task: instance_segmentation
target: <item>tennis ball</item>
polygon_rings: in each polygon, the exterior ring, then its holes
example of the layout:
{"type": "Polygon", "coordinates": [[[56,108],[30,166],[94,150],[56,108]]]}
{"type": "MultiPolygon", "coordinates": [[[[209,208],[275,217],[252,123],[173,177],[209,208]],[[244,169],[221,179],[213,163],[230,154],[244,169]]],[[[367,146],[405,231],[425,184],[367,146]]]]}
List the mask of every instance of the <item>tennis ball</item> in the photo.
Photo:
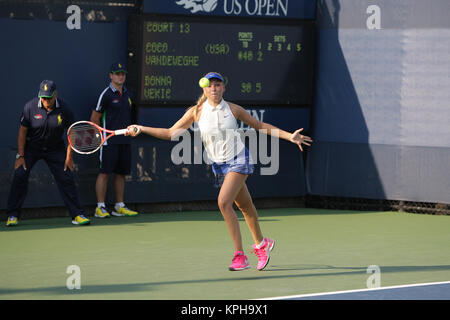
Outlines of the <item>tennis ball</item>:
{"type": "Polygon", "coordinates": [[[199,86],[202,88],[208,87],[210,84],[210,83],[209,79],[208,79],[204,77],[200,79],[199,82],[199,86]]]}

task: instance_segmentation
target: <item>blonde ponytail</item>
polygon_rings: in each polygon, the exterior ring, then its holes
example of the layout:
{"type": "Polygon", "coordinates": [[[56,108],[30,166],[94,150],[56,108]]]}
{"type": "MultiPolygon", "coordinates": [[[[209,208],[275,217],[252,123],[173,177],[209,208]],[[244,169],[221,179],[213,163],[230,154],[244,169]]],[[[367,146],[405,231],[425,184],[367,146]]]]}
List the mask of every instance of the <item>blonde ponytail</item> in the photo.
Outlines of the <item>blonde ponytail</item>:
{"type": "Polygon", "coordinates": [[[199,106],[203,104],[207,99],[206,95],[203,93],[200,97],[197,102],[197,106],[199,106]]]}
{"type": "Polygon", "coordinates": [[[196,105],[192,107],[195,109],[193,111],[194,115],[194,119],[197,119],[197,113],[198,109],[207,99],[206,95],[203,93],[199,98],[197,101],[196,105]]]}

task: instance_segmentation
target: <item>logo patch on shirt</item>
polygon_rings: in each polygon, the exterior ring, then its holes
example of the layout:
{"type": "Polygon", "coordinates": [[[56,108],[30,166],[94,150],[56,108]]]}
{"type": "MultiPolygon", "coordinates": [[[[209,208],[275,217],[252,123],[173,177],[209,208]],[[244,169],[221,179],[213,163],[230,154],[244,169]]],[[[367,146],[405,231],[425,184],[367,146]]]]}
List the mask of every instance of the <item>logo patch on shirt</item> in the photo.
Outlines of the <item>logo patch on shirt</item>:
{"type": "Polygon", "coordinates": [[[119,99],[115,99],[111,102],[114,103],[118,103],[121,101],[119,99]]]}
{"type": "Polygon", "coordinates": [[[63,120],[61,116],[61,114],[59,114],[57,118],[58,120],[58,126],[61,125],[61,124],[63,120]]]}
{"type": "Polygon", "coordinates": [[[130,107],[132,104],[132,102],[130,98],[128,96],[128,100],[130,107]]]}
{"type": "Polygon", "coordinates": [[[39,119],[38,120],[43,118],[41,114],[35,114],[34,117],[35,119],[39,119]]]}

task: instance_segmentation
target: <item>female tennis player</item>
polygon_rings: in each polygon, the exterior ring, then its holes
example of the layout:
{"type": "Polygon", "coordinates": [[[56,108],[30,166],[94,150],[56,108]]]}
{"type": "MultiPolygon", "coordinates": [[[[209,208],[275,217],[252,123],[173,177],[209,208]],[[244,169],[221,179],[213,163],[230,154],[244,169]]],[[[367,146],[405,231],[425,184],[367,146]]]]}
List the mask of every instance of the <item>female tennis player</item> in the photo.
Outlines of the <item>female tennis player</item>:
{"type": "Polygon", "coordinates": [[[212,164],[212,168],[217,180],[221,186],[218,197],[218,205],[226,224],[235,248],[235,253],[229,268],[230,271],[244,270],[250,267],[248,260],[244,252],[238,219],[233,207],[234,202],[242,213],[254,239],[253,251],[258,258],[257,270],[262,270],[268,265],[270,253],[274,246],[274,240],[263,236],[258,220],[258,214],[246,185],[246,180],[249,174],[253,173],[253,168],[248,151],[237,132],[238,127],[237,120],[242,121],[256,130],[265,130],[265,133],[293,142],[303,151],[302,144],[309,146],[312,141],[310,137],[301,134],[302,129],[290,133],[258,120],[250,115],[243,107],[223,100],[225,85],[223,77],[218,72],[210,72],[203,77],[208,79],[209,85],[203,88],[203,94],[199,99],[196,105],[188,109],[184,115],[169,129],[132,125],[128,127],[127,135],[136,136],[142,132],[160,139],[169,140],[180,130],[187,130],[194,122],[197,122],[205,149],[212,164]]]}

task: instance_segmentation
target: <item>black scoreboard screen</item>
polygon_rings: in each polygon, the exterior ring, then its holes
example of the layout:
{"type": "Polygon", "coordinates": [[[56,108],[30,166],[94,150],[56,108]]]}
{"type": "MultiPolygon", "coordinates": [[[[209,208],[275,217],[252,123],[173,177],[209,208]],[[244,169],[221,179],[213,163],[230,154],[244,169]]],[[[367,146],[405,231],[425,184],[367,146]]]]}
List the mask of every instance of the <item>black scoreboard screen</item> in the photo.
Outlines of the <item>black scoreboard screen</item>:
{"type": "Polygon", "coordinates": [[[225,99],[237,103],[248,104],[311,106],[313,97],[313,85],[315,45],[315,29],[313,21],[286,20],[270,20],[192,16],[134,15],[129,18],[128,31],[128,86],[133,87],[137,102],[142,105],[181,104],[193,104],[201,94],[202,90],[199,86],[198,82],[202,76],[211,71],[218,72],[224,77],[226,85],[225,99]]]}

